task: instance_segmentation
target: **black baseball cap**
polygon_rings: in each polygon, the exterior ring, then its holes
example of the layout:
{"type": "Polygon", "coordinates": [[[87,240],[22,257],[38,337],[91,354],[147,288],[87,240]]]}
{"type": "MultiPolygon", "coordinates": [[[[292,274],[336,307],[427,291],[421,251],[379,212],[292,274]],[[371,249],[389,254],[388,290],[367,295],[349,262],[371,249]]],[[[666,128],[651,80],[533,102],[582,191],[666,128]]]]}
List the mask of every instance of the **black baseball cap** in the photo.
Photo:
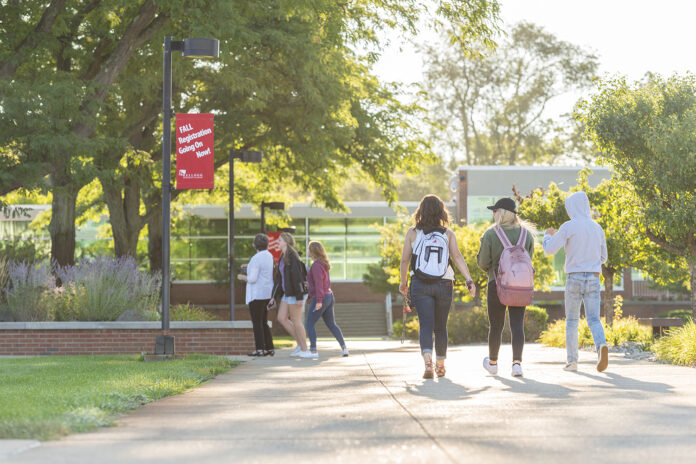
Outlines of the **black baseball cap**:
{"type": "Polygon", "coordinates": [[[507,197],[499,199],[493,206],[486,207],[490,210],[504,209],[511,212],[517,214],[515,201],[510,198],[507,197]]]}

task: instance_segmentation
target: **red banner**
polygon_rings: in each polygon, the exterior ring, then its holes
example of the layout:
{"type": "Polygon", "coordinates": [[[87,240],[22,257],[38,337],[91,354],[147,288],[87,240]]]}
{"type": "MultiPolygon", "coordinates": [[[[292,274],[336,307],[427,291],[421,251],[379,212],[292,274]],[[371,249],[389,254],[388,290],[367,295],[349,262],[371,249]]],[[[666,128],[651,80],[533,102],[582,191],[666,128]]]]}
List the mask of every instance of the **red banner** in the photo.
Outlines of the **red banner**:
{"type": "Polygon", "coordinates": [[[214,159],[213,155],[214,133],[214,115],[210,113],[198,113],[194,114],[176,114],[176,138],[177,142],[176,189],[212,189],[214,185],[214,159]]]}
{"type": "Polygon", "coordinates": [[[268,250],[273,256],[275,263],[278,263],[282,253],[280,247],[279,242],[279,238],[282,232],[265,232],[269,240],[268,250]]]}

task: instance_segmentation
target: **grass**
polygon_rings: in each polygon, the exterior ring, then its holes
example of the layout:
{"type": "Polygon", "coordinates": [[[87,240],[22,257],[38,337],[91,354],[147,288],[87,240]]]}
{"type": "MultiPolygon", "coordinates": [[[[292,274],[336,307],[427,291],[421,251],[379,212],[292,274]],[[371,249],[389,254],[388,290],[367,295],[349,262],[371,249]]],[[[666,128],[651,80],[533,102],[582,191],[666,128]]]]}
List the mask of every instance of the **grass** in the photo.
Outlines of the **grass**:
{"type": "Polygon", "coordinates": [[[674,364],[688,366],[696,366],[696,322],[690,321],[683,326],[669,330],[667,334],[656,341],[652,347],[658,358],[674,364]]]}
{"type": "Polygon", "coordinates": [[[143,363],[138,355],[119,355],[115,356],[67,356],[0,359],[0,438],[29,438],[45,440],[76,432],[83,432],[110,425],[118,414],[135,409],[143,404],[186,391],[228,370],[237,364],[222,357],[203,355],[188,355],[185,359],[159,362],[143,363]]]}
{"type": "Polygon", "coordinates": [[[280,349],[294,347],[296,344],[294,338],[288,335],[289,336],[273,336],[273,341],[275,349],[280,349]]]}

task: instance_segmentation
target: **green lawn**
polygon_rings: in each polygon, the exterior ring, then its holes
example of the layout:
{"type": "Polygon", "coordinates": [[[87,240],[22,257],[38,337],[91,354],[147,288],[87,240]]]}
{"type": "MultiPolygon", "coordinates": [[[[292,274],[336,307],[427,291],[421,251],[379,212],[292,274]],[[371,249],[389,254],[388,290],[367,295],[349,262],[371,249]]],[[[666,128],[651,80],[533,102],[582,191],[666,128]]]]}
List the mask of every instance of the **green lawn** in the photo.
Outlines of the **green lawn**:
{"type": "Polygon", "coordinates": [[[66,356],[0,359],[0,438],[31,438],[45,440],[76,432],[89,431],[101,426],[111,425],[116,415],[136,408],[143,404],[171,395],[181,393],[206,381],[238,364],[222,357],[203,355],[188,355],[185,359],[159,362],[142,362],[139,355],[120,355],[116,356],[66,356]]]}

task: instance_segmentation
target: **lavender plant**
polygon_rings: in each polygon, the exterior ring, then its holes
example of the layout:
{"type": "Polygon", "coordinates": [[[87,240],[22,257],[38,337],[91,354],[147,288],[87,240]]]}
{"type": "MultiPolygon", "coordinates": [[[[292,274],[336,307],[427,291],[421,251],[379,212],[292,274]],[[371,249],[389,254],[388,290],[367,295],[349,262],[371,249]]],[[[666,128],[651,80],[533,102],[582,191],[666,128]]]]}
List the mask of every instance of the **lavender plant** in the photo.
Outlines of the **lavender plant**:
{"type": "Polygon", "coordinates": [[[136,261],[131,257],[114,258],[105,256],[99,256],[95,258],[80,260],[75,266],[57,267],[55,273],[62,283],[62,290],[56,292],[56,320],[109,321],[117,319],[120,314],[127,310],[134,310],[146,316],[157,310],[161,280],[160,275],[151,275],[138,269],[136,261]]]}
{"type": "Polygon", "coordinates": [[[8,261],[7,266],[7,282],[4,287],[4,305],[7,311],[15,321],[42,321],[51,320],[53,316],[51,300],[46,296],[55,289],[55,279],[51,273],[51,269],[47,261],[33,263],[8,261]]]}

